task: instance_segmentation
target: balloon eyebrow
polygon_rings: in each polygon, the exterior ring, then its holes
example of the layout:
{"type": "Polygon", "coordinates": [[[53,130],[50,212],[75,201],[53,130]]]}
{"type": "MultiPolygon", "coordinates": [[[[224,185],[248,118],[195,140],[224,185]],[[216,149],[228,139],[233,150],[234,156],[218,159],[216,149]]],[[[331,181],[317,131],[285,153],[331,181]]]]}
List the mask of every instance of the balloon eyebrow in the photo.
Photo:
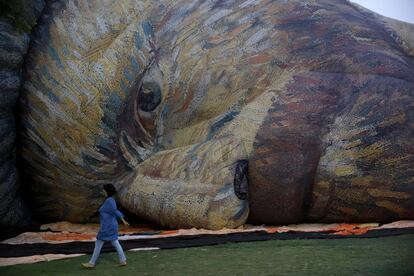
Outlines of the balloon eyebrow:
{"type": "Polygon", "coordinates": [[[160,57],[160,49],[161,49],[160,47],[156,47],[155,41],[151,39],[149,39],[149,42],[151,50],[148,52],[153,54],[153,57],[157,65],[158,65],[160,57]]]}
{"type": "Polygon", "coordinates": [[[142,72],[136,77],[133,83],[132,88],[133,89],[137,88],[140,89],[142,84],[141,85],[141,81],[143,77],[149,70],[151,68],[155,61],[155,58],[153,57],[151,57],[148,63],[144,68],[142,72]]]}
{"type": "MultiPolygon", "coordinates": [[[[132,89],[136,88],[140,89],[142,84],[141,85],[141,81],[144,75],[150,70],[154,63],[157,65],[157,68],[161,68],[159,66],[159,53],[161,48],[156,48],[154,42],[151,40],[149,40],[151,48],[150,53],[152,53],[152,55],[149,60],[149,61],[142,71],[135,79],[132,86],[132,89]]],[[[163,77],[164,75],[161,69],[160,72],[163,77]]]]}

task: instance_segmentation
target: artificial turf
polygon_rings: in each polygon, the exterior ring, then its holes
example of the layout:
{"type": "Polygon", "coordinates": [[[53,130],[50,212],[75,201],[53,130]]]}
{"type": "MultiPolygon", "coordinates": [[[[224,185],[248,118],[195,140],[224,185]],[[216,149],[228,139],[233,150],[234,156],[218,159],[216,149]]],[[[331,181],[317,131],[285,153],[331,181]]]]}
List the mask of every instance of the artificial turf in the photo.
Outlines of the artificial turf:
{"type": "Polygon", "coordinates": [[[97,275],[101,276],[108,275],[335,275],[414,275],[414,235],[405,235],[383,238],[323,240],[319,239],[305,240],[275,240],[259,242],[238,243],[179,249],[133,252],[126,252],[128,267],[116,267],[118,261],[116,253],[102,254],[95,269],[91,270],[82,269],[80,263],[87,262],[90,256],[85,256],[69,259],[46,262],[5,267],[0,267],[0,275],[97,275]]]}

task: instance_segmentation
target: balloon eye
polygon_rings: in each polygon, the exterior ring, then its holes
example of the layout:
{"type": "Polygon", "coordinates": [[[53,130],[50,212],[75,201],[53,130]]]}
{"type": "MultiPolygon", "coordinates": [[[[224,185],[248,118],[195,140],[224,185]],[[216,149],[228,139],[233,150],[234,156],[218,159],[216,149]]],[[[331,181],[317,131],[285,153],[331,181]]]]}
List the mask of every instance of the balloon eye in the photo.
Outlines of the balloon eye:
{"type": "Polygon", "coordinates": [[[161,90],[158,84],[154,82],[144,82],[141,86],[141,87],[138,93],[138,105],[140,109],[146,112],[149,112],[155,110],[155,109],[161,102],[161,90]]]}

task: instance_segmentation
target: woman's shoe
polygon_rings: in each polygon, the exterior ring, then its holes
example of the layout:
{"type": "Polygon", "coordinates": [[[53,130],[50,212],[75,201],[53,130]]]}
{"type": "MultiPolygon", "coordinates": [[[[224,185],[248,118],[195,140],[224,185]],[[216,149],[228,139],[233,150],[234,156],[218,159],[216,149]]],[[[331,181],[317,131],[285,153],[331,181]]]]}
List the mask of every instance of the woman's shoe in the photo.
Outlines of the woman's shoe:
{"type": "Polygon", "coordinates": [[[125,260],[124,262],[120,262],[119,266],[127,266],[127,262],[125,260]]]}
{"type": "Polygon", "coordinates": [[[83,263],[81,264],[83,268],[90,269],[96,268],[95,267],[95,265],[90,263],[83,263]]]}

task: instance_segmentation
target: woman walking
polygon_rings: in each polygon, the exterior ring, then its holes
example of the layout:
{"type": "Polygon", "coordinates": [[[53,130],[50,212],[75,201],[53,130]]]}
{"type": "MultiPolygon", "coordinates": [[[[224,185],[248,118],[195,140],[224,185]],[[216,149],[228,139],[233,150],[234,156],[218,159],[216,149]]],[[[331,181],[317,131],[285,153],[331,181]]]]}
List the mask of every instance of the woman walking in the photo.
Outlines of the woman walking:
{"type": "Polygon", "coordinates": [[[125,225],[129,226],[129,222],[125,221],[124,216],[117,208],[115,200],[113,197],[115,195],[116,191],[115,187],[111,184],[107,184],[103,186],[107,196],[105,201],[99,209],[100,223],[100,228],[96,238],[95,246],[93,254],[89,262],[81,264],[85,268],[94,268],[97,260],[99,256],[100,252],[105,241],[110,241],[115,248],[118,254],[120,262],[120,266],[125,266],[127,265],[125,256],[122,248],[118,240],[118,224],[117,219],[120,219],[125,225]]]}

